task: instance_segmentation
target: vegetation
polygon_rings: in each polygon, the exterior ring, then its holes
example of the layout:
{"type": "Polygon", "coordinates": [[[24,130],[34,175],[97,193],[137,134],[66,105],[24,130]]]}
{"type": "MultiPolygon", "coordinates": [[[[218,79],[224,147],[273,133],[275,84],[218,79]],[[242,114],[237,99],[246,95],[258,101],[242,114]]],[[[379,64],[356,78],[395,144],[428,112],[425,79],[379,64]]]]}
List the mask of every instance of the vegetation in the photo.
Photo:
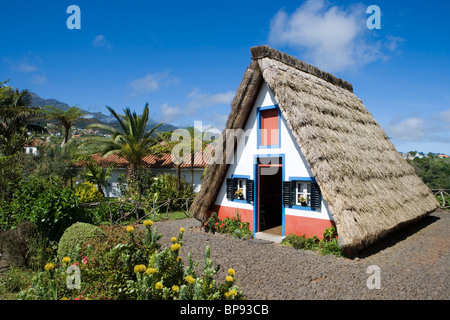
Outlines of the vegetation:
{"type": "MultiPolygon", "coordinates": [[[[420,157],[416,157],[412,159],[407,159],[407,162],[413,166],[416,173],[430,189],[445,189],[450,190],[450,158],[440,158],[430,153],[426,156],[421,158],[420,157]]],[[[449,191],[447,191],[447,194],[444,194],[446,206],[450,205],[450,196],[448,195],[449,191]]],[[[437,194],[436,197],[442,206],[443,204],[443,200],[440,194],[437,194]]],[[[415,155],[413,151],[411,155],[415,155]]]]}
{"type": "Polygon", "coordinates": [[[39,114],[39,108],[30,108],[31,97],[29,91],[25,90],[20,91],[11,87],[4,85],[9,81],[0,82],[0,155],[9,156],[22,151],[25,144],[31,140],[27,132],[45,132],[46,129],[33,123],[33,121],[39,114]]]}
{"type": "Polygon", "coordinates": [[[17,296],[21,299],[45,300],[90,299],[155,300],[160,299],[188,300],[195,299],[214,300],[221,299],[234,300],[243,298],[243,294],[237,287],[234,269],[229,269],[226,277],[219,283],[214,277],[221,266],[213,267],[213,262],[210,257],[210,247],[205,247],[204,264],[201,275],[197,271],[198,261],[194,262],[189,254],[186,266],[179,254],[183,244],[183,234],[185,230],[181,228],[177,236],[172,237],[170,245],[162,249],[158,241],[160,237],[151,220],[145,220],[143,224],[145,229],[143,236],[136,236],[137,227],[102,227],[106,237],[106,241],[98,241],[98,238],[91,238],[82,244],[77,255],[64,257],[47,263],[41,271],[35,273],[30,282],[24,281],[20,283],[12,278],[6,281],[8,289],[14,287],[14,291],[21,289],[17,296]],[[71,284],[75,288],[68,288],[67,283],[71,284]],[[77,289],[77,276],[80,281],[77,289]]]}
{"type": "Polygon", "coordinates": [[[334,225],[329,228],[325,229],[322,240],[316,236],[310,237],[306,237],[305,235],[299,236],[293,233],[286,236],[282,241],[282,245],[292,246],[296,249],[311,250],[318,251],[324,255],[333,254],[337,256],[343,256],[344,254],[342,250],[338,244],[337,238],[337,234],[334,225]]]}
{"type": "Polygon", "coordinates": [[[417,174],[424,182],[430,189],[450,189],[450,158],[440,158],[431,154],[426,157],[421,157],[423,158],[416,157],[413,159],[407,159],[408,163],[413,166],[417,174]]]}
{"type": "Polygon", "coordinates": [[[43,112],[49,119],[54,119],[58,121],[64,128],[64,137],[61,146],[62,147],[68,142],[69,138],[69,133],[73,123],[87,113],[74,106],[65,111],[55,107],[51,106],[46,106],[43,112]]]}
{"type": "MultiPolygon", "coordinates": [[[[30,94],[2,86],[0,112],[0,187],[3,191],[0,195],[0,254],[7,254],[10,270],[0,275],[0,295],[2,299],[221,299],[242,299],[243,295],[236,285],[234,270],[230,269],[226,278],[220,284],[215,276],[220,266],[213,267],[209,247],[205,248],[203,273],[197,272],[198,262],[193,262],[189,254],[186,263],[179,255],[184,230],[180,230],[178,237],[172,237],[172,244],[164,248],[157,242],[161,236],[150,226],[154,223],[146,219],[143,226],[101,225],[102,221],[110,220],[109,212],[105,211],[104,203],[96,207],[84,204],[108,199],[103,196],[112,170],[102,168],[91,159],[92,152],[100,151],[102,155],[117,154],[132,163],[123,187],[124,195],[147,203],[147,209],[151,209],[154,200],[162,201],[174,198],[190,198],[195,195],[189,183],[171,175],[156,176],[141,166],[141,159],[151,153],[158,153],[157,141],[152,134],[159,125],[147,131],[148,119],[148,104],[143,115],[137,115],[126,108],[124,115],[117,115],[113,110],[109,109],[118,122],[118,126],[92,126],[110,132],[112,139],[92,137],[90,147],[96,146],[100,148],[89,148],[68,137],[71,123],[83,113],[73,108],[64,112],[50,109],[43,113],[39,113],[39,108],[28,108],[30,94]],[[32,121],[41,114],[60,120],[65,129],[65,136],[60,146],[55,137],[41,138],[37,141],[38,155],[23,154],[24,144],[34,138],[30,133],[33,128],[32,121]],[[78,268],[78,276],[82,278],[82,285],[73,290],[66,284],[73,278],[70,270],[78,268]],[[75,170],[74,163],[84,160],[85,168],[81,174],[75,170]],[[80,151],[84,152],[85,157],[80,157],[80,151]]],[[[177,206],[185,203],[171,202],[170,210],[179,210],[177,206]]],[[[120,208],[127,212],[133,205],[121,204],[120,208]]],[[[185,212],[180,212],[174,218],[185,217],[185,212]]],[[[128,218],[121,221],[125,224],[131,223],[128,218]]]]}
{"type": "Polygon", "coordinates": [[[212,212],[210,216],[207,220],[203,222],[203,227],[206,232],[215,233],[229,234],[237,238],[251,237],[252,233],[249,228],[249,223],[241,221],[237,209],[234,217],[228,217],[220,221],[216,212],[212,212]]]}
{"type": "Polygon", "coordinates": [[[197,129],[191,126],[189,126],[182,130],[189,135],[189,139],[186,139],[186,136],[178,131],[174,131],[172,138],[172,142],[175,141],[177,142],[177,149],[181,151],[189,150],[189,155],[183,154],[176,154],[176,157],[180,158],[177,162],[182,158],[184,163],[187,161],[186,156],[189,156],[189,160],[191,173],[191,183],[192,189],[194,186],[194,178],[195,156],[196,152],[202,152],[207,147],[210,142],[204,139],[204,137],[207,131],[201,132],[197,129]]]}
{"type": "Polygon", "coordinates": [[[65,256],[74,256],[73,252],[79,249],[77,248],[88,240],[94,238],[103,240],[105,238],[105,234],[103,233],[99,227],[86,223],[82,223],[78,222],[67,228],[62,236],[59,241],[57,255],[60,260],[65,256]]]}
{"type": "Polygon", "coordinates": [[[104,156],[115,154],[126,159],[129,163],[127,176],[131,181],[136,181],[137,171],[141,164],[143,158],[151,153],[151,148],[155,143],[155,139],[151,137],[153,133],[161,124],[154,126],[151,130],[146,130],[149,119],[148,102],[145,107],[142,115],[138,115],[134,112],[132,113],[129,108],[123,110],[125,115],[118,115],[112,108],[108,107],[107,108],[120,124],[122,130],[118,130],[109,125],[97,124],[90,125],[89,128],[94,128],[104,130],[110,133],[112,137],[108,139],[104,139],[91,141],[90,146],[95,148],[90,150],[91,153],[99,152],[104,156]]]}
{"type": "Polygon", "coordinates": [[[90,212],[79,205],[79,199],[73,190],[61,187],[56,179],[52,178],[48,179],[42,179],[36,176],[32,176],[27,178],[23,178],[6,190],[6,194],[12,195],[3,201],[0,206],[0,226],[2,230],[6,230],[17,227],[20,222],[25,221],[31,221],[36,225],[38,232],[47,238],[51,241],[58,241],[66,228],[76,222],[91,222],[93,218],[90,212]]]}

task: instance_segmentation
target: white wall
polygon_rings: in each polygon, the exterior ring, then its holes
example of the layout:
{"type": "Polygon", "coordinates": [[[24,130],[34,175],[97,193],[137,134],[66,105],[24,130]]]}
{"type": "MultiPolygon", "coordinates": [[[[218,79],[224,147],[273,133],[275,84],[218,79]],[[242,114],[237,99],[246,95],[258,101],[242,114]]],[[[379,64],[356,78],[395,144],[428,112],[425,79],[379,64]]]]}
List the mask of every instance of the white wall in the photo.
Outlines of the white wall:
{"type": "MultiPolygon", "coordinates": [[[[255,180],[254,173],[254,155],[265,155],[269,154],[273,156],[280,154],[285,154],[283,164],[285,171],[284,181],[289,181],[289,177],[313,177],[312,173],[302,154],[300,149],[293,136],[287,126],[285,120],[281,114],[281,124],[280,128],[281,142],[280,148],[258,149],[257,144],[257,108],[276,105],[277,102],[273,94],[268,87],[266,83],[264,83],[249,117],[249,119],[245,127],[245,133],[238,142],[237,150],[234,163],[230,165],[226,177],[230,179],[232,175],[245,175],[250,176],[250,179],[255,180]]],[[[326,204],[322,198],[321,211],[311,211],[289,208],[285,207],[285,215],[289,215],[331,220],[333,219],[328,212],[326,204]]],[[[226,178],[222,185],[218,196],[215,203],[216,205],[253,210],[253,204],[229,201],[226,196],[226,178]]]]}
{"type": "MultiPolygon", "coordinates": [[[[120,192],[118,179],[121,174],[126,175],[126,168],[114,168],[111,172],[111,177],[105,193],[106,197],[119,197],[121,196],[120,192]]],[[[199,193],[201,186],[201,179],[200,179],[204,169],[202,168],[194,168],[194,191],[199,193]]],[[[152,173],[159,175],[160,174],[169,173],[175,176],[177,175],[176,169],[166,168],[168,169],[151,168],[152,173]]],[[[190,184],[191,178],[191,173],[190,168],[181,168],[181,177],[185,178],[190,184]]],[[[81,173],[83,169],[80,167],[79,172],[81,173]]]]}

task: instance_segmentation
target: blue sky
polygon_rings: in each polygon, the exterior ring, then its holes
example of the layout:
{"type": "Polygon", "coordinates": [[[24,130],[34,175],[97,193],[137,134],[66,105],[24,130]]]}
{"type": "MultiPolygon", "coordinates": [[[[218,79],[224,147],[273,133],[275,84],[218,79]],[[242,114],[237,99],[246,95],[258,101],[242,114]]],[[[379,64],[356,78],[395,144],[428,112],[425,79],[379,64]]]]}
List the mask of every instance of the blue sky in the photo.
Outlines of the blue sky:
{"type": "Polygon", "coordinates": [[[230,103],[250,61],[250,47],[265,44],[312,64],[353,84],[354,91],[386,132],[399,151],[411,151],[450,153],[450,29],[447,22],[450,2],[442,0],[426,1],[291,1],[133,1],[119,2],[111,1],[11,1],[1,4],[0,25],[3,32],[0,44],[0,81],[10,79],[9,85],[34,92],[44,98],[54,98],[93,112],[100,111],[107,114],[106,104],[119,112],[127,106],[141,113],[146,102],[150,104],[151,118],[181,126],[192,125],[201,120],[205,126],[212,125],[222,129],[230,110],[230,103]],[[78,5],[81,11],[81,29],[68,30],[66,23],[70,15],[66,11],[71,4],[78,5]],[[381,29],[367,29],[366,20],[371,16],[366,11],[369,5],[377,5],[381,10],[381,29]]]}

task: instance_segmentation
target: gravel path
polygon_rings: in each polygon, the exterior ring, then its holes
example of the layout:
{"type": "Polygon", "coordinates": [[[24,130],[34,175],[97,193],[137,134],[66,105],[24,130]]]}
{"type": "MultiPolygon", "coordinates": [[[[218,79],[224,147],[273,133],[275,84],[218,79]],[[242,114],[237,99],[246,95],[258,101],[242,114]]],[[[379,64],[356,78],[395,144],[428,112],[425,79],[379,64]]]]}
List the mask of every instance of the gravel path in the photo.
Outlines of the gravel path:
{"type": "Polygon", "coordinates": [[[160,240],[163,245],[169,244],[171,236],[176,236],[180,227],[184,227],[186,231],[183,238],[184,244],[181,250],[181,256],[186,259],[188,251],[192,254],[192,258],[200,262],[198,269],[200,274],[206,244],[211,247],[211,258],[215,264],[220,264],[221,268],[217,276],[222,283],[229,267],[235,269],[239,287],[248,299],[292,300],[313,299],[399,299],[403,300],[414,299],[450,299],[449,265],[450,261],[450,212],[437,211],[415,224],[380,242],[354,259],[339,258],[332,255],[323,256],[315,252],[295,249],[253,239],[245,241],[218,234],[208,234],[200,230],[200,223],[194,219],[187,219],[154,223],[163,236],[160,240]],[[369,289],[366,283],[373,284],[374,271],[368,273],[368,267],[373,265],[379,268],[380,288],[369,289]]]}

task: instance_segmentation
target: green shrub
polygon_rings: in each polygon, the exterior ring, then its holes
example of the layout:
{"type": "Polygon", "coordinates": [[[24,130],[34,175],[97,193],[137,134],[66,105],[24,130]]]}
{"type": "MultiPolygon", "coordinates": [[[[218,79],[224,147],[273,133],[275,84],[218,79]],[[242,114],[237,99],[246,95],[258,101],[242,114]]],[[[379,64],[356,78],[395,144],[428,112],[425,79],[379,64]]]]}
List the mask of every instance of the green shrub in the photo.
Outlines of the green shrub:
{"type": "MultiPolygon", "coordinates": [[[[146,194],[145,198],[148,204],[152,204],[154,199],[160,203],[169,199],[188,198],[193,198],[195,194],[192,189],[190,184],[183,178],[180,179],[180,191],[178,194],[177,183],[177,176],[167,173],[166,174],[160,175],[153,178],[153,182],[151,186],[146,190],[146,194]]],[[[177,210],[184,205],[185,201],[183,200],[178,200],[176,201],[171,201],[169,208],[172,212],[177,210]]]]}
{"type": "Polygon", "coordinates": [[[321,254],[325,255],[332,254],[338,256],[343,256],[343,252],[341,247],[338,244],[338,242],[336,238],[333,239],[329,241],[323,240],[320,243],[320,250],[321,254]]]}
{"type": "Polygon", "coordinates": [[[241,238],[253,235],[249,228],[249,223],[247,222],[241,222],[238,214],[236,211],[236,216],[234,217],[228,217],[220,221],[216,227],[216,231],[220,233],[224,233],[229,234],[235,237],[240,238],[241,238]]]}
{"type": "Polygon", "coordinates": [[[212,212],[209,218],[203,223],[203,227],[206,232],[214,233],[216,232],[220,233],[229,234],[238,238],[242,238],[253,235],[250,230],[248,222],[241,222],[239,215],[238,210],[235,211],[235,217],[228,217],[220,221],[216,212],[212,212]]]}
{"type": "Polygon", "coordinates": [[[87,203],[98,202],[102,200],[104,198],[102,194],[98,189],[98,187],[94,184],[88,181],[86,181],[81,184],[75,188],[75,195],[79,198],[81,203],[87,203]]]}
{"type": "Polygon", "coordinates": [[[66,258],[58,262],[46,264],[45,269],[34,276],[30,286],[19,293],[19,299],[119,299],[140,300],[173,299],[232,300],[244,298],[242,291],[238,289],[234,270],[230,268],[223,282],[219,281],[215,276],[221,266],[213,267],[213,262],[210,257],[210,248],[206,246],[202,273],[197,273],[198,261],[194,262],[189,253],[186,266],[179,254],[183,244],[183,238],[184,228],[180,228],[178,235],[173,237],[169,246],[161,249],[158,241],[161,236],[157,232],[156,228],[152,228],[152,221],[146,219],[143,223],[145,230],[143,235],[138,234],[139,227],[128,226],[102,227],[106,234],[105,241],[98,241],[92,238],[85,242],[81,247],[78,257],[70,260],[66,258]],[[73,264],[78,266],[80,272],[81,284],[79,290],[68,290],[66,284],[68,266],[73,264]]]}
{"type": "Polygon", "coordinates": [[[57,255],[59,259],[61,259],[66,256],[73,258],[77,255],[77,250],[83,243],[89,239],[94,238],[104,238],[105,235],[99,227],[86,223],[82,223],[78,222],[66,229],[59,242],[58,247],[57,255]]]}
{"type": "Polygon", "coordinates": [[[219,221],[220,221],[216,212],[212,212],[210,216],[203,225],[206,232],[213,233],[213,235],[216,231],[216,227],[218,226],[219,221]]]}
{"type": "Polygon", "coordinates": [[[13,266],[18,267],[25,266],[29,266],[29,256],[30,242],[32,242],[36,236],[36,226],[31,222],[21,222],[17,229],[12,230],[8,230],[0,233],[0,251],[7,254],[9,263],[13,266]]]}
{"type": "Polygon", "coordinates": [[[312,237],[306,237],[305,235],[299,236],[293,233],[289,234],[282,240],[281,244],[291,246],[296,249],[313,250],[320,251],[321,254],[325,255],[329,254],[333,254],[337,256],[343,256],[343,252],[340,246],[338,244],[336,228],[333,226],[324,230],[323,237],[321,240],[315,235],[312,237]]]}
{"type": "Polygon", "coordinates": [[[65,229],[76,222],[90,222],[91,220],[87,210],[79,206],[79,199],[70,188],[63,188],[53,179],[46,180],[35,177],[30,178],[19,182],[15,188],[11,201],[2,210],[1,219],[7,219],[4,227],[8,229],[15,228],[21,221],[30,221],[36,224],[38,232],[47,238],[51,241],[58,241],[65,229]]]}

